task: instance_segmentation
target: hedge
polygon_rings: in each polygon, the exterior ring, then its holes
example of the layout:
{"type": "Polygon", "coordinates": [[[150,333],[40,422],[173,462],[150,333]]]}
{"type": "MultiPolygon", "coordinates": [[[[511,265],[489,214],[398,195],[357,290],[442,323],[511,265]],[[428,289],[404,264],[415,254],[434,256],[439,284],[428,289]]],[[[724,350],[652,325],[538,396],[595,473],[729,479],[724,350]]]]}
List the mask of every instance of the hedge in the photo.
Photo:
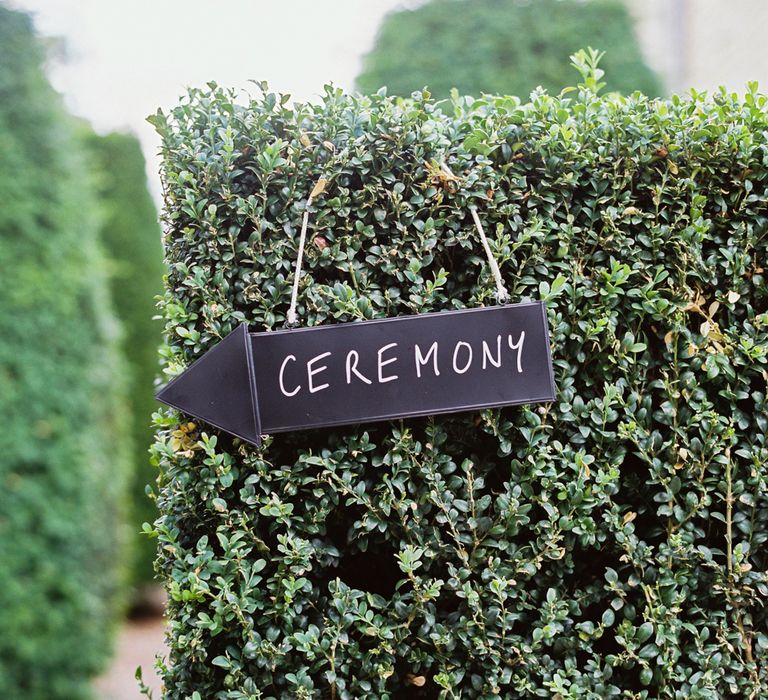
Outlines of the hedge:
{"type": "Polygon", "coordinates": [[[430,0],[410,9],[401,9],[385,16],[372,49],[365,58],[356,83],[360,91],[370,93],[385,85],[390,94],[406,96],[426,85],[435,97],[448,97],[453,87],[463,94],[493,93],[527,95],[539,85],[555,94],[572,83],[567,57],[582,46],[597,46],[606,51],[604,66],[608,76],[607,89],[628,93],[638,89],[653,97],[662,92],[659,79],[644,61],[627,3],[623,0],[430,0]]]}
{"type": "Polygon", "coordinates": [[[119,602],[122,486],[125,477],[124,416],[115,347],[116,322],[109,310],[103,258],[98,249],[89,179],[73,127],[41,71],[43,56],[26,15],[0,7],[0,297],[0,422],[2,429],[0,465],[0,697],[29,700],[75,700],[89,696],[89,680],[106,662],[113,619],[119,602]]]}
{"type": "Polygon", "coordinates": [[[131,582],[137,585],[153,580],[154,542],[141,533],[142,523],[157,518],[157,509],[146,493],[147,486],[156,482],[157,470],[150,462],[149,452],[154,433],[151,423],[151,414],[157,407],[153,394],[153,382],[158,370],[157,352],[162,340],[162,325],[152,317],[156,314],[155,297],[161,293],[163,273],[161,234],[156,207],[148,190],[144,159],[138,139],[132,134],[116,132],[101,136],[91,132],[87,139],[90,162],[96,178],[96,189],[101,212],[99,238],[108,258],[110,291],[122,327],[121,350],[125,361],[127,394],[132,428],[130,436],[132,441],[129,517],[131,530],[134,535],[132,545],[131,582]]]}
{"type": "Polygon", "coordinates": [[[316,104],[293,103],[266,88],[246,102],[216,85],[191,90],[177,107],[151,117],[162,138],[168,285],[162,308],[167,322],[166,374],[174,376],[243,321],[255,332],[283,326],[305,199],[320,177],[328,179],[326,191],[311,207],[311,232],[300,289],[300,319],[307,326],[490,305],[494,289],[467,208],[478,206],[513,300],[542,299],[547,302],[558,396],[555,403],[270,436],[260,450],[170,410],[157,415],[156,456],[162,467],[158,566],[170,594],[169,659],[161,665],[167,699],[338,698],[752,698],[768,695],[766,614],[768,509],[766,426],[768,155],[766,99],[752,85],[743,99],[725,91],[655,102],[640,95],[600,97],[596,56],[581,53],[573,59],[585,77],[578,88],[559,98],[537,91],[528,104],[510,96],[459,97],[437,104],[424,92],[407,99],[347,95],[330,85],[316,104]]]}

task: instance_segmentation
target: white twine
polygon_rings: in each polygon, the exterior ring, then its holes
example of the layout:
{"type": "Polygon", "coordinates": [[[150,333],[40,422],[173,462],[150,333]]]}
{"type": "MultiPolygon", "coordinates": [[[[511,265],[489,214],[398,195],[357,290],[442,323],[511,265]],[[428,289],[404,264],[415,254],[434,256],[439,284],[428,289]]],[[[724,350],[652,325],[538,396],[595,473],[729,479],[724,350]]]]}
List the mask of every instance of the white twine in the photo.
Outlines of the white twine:
{"type": "Polygon", "coordinates": [[[307,200],[303,217],[298,250],[298,254],[295,268],[291,300],[289,309],[287,313],[287,326],[295,326],[297,322],[297,316],[296,311],[298,291],[302,265],[309,215],[309,208],[313,202],[311,194],[307,200]]]}
{"type": "Polygon", "coordinates": [[[509,295],[504,285],[500,270],[491,250],[481,222],[474,205],[470,210],[480,237],[495,281],[497,292],[497,299],[500,304],[505,304],[509,299],[509,295]]]}
{"type": "MultiPolygon", "coordinates": [[[[303,216],[294,275],[290,305],[286,317],[286,322],[289,327],[297,325],[297,315],[296,311],[299,285],[300,279],[309,218],[309,209],[313,201],[312,194],[307,199],[303,216]]],[[[497,263],[494,257],[475,207],[470,207],[470,211],[483,245],[496,286],[496,295],[499,303],[504,304],[509,300],[509,295],[506,289],[497,263]]]]}

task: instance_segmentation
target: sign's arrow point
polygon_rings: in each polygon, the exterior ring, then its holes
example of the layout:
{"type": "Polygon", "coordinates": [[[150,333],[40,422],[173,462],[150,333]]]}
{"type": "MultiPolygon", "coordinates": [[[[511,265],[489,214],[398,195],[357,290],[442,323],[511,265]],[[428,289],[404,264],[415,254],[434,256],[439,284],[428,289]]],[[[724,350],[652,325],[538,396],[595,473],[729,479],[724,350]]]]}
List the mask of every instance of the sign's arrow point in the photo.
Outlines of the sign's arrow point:
{"type": "Polygon", "coordinates": [[[181,374],[170,382],[155,395],[158,400],[256,445],[261,443],[261,422],[259,417],[251,345],[247,326],[243,324],[193,363],[181,374]]]}

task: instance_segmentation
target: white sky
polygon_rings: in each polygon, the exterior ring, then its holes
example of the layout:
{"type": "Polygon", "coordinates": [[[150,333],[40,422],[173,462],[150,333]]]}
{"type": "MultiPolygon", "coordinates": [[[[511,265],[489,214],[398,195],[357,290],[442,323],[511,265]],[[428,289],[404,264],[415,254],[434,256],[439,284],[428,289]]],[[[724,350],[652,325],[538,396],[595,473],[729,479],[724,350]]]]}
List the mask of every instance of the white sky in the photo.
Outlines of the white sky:
{"type": "Polygon", "coordinates": [[[249,79],[268,80],[271,88],[305,101],[320,93],[326,81],[351,90],[364,54],[371,49],[380,20],[389,10],[417,4],[414,0],[168,0],[8,0],[12,7],[32,12],[38,32],[45,37],[62,37],[66,42],[66,58],[53,58],[48,72],[55,88],[63,93],[68,110],[89,120],[98,131],[131,130],[140,138],[148,164],[151,187],[156,197],[159,193],[156,152],[160,143],[145,118],[159,108],[170,109],[188,85],[203,85],[212,79],[224,86],[246,87],[249,79]]]}

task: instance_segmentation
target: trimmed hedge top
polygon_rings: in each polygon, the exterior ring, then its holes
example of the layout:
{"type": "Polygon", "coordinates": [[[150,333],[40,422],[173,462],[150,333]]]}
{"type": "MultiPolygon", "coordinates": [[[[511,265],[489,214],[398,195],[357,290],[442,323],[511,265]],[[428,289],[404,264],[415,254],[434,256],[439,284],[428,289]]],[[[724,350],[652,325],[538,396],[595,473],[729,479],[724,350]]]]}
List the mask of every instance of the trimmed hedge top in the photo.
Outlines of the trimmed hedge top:
{"type": "Polygon", "coordinates": [[[162,306],[167,322],[166,372],[172,377],[243,321],[254,331],[284,324],[304,202],[319,178],[329,180],[325,193],[314,202],[298,311],[306,326],[491,304],[494,290],[467,209],[478,206],[513,300],[546,299],[559,399],[551,405],[272,436],[260,450],[169,411],[158,415],[156,457],[162,466],[159,567],[170,593],[170,659],[164,670],[167,698],[691,698],[756,697],[768,694],[765,541],[768,534],[766,363],[768,348],[766,99],[751,89],[742,100],[727,92],[652,102],[640,95],[600,97],[593,57],[579,56],[584,84],[559,98],[536,92],[527,105],[512,97],[459,98],[436,104],[425,91],[407,99],[349,96],[330,86],[317,104],[292,104],[267,90],[244,105],[214,83],[152,120],[163,138],[168,289],[162,306]]]}

